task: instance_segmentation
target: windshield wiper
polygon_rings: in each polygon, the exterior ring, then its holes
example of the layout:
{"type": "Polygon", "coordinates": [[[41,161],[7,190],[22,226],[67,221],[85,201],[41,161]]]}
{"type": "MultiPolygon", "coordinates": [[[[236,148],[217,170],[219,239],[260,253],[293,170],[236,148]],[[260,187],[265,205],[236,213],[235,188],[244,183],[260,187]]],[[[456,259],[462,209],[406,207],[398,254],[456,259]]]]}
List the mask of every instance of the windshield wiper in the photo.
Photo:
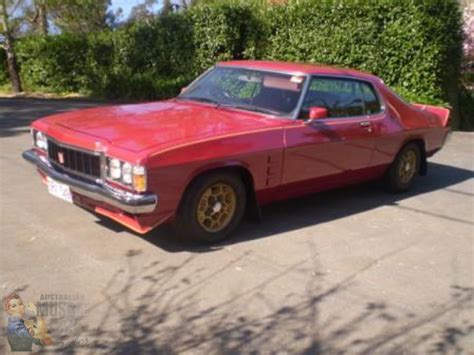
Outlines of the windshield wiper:
{"type": "Polygon", "coordinates": [[[248,104],[239,104],[221,103],[215,100],[205,97],[179,96],[175,99],[184,100],[189,100],[202,102],[214,104],[218,107],[223,107],[241,109],[253,111],[268,114],[280,116],[283,114],[277,111],[256,106],[248,104]]]}
{"type": "Polygon", "coordinates": [[[212,99],[204,97],[195,97],[191,96],[189,97],[183,96],[179,96],[175,99],[184,100],[189,100],[203,102],[210,103],[218,105],[220,104],[216,101],[212,99]]]}
{"type": "Polygon", "coordinates": [[[246,104],[219,104],[219,107],[227,107],[241,109],[253,111],[263,113],[274,115],[278,115],[278,116],[282,115],[282,113],[274,110],[264,108],[257,106],[246,104]]]}

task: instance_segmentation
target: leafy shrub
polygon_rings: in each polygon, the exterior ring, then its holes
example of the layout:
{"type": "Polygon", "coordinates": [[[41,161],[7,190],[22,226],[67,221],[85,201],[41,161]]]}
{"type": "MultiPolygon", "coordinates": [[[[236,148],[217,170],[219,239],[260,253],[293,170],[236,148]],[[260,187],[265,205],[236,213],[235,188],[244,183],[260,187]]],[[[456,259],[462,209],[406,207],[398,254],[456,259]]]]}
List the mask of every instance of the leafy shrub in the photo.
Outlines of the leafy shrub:
{"type": "Polygon", "coordinates": [[[85,72],[87,57],[87,38],[81,35],[65,33],[60,35],[52,36],[33,36],[17,41],[16,47],[18,60],[21,68],[22,79],[25,86],[31,89],[39,88],[55,92],[72,91],[78,92],[83,90],[87,82],[86,71],[85,72]]]}
{"type": "Polygon", "coordinates": [[[85,80],[82,90],[96,96],[104,96],[109,85],[109,82],[113,76],[114,70],[114,42],[116,35],[110,31],[104,31],[91,34],[88,36],[87,47],[84,49],[87,51],[84,71],[86,75],[87,80],[85,80]]]}
{"type": "Polygon", "coordinates": [[[255,7],[241,4],[233,4],[224,3],[220,5],[204,6],[195,7],[189,12],[193,28],[193,40],[195,49],[194,60],[195,75],[219,61],[223,61],[235,59],[249,59],[261,57],[263,48],[261,45],[264,39],[264,23],[258,20],[258,15],[259,9],[255,7]]]}
{"type": "Polygon", "coordinates": [[[87,70],[91,79],[88,83],[87,87],[89,91],[102,96],[114,98],[118,97],[148,99],[168,97],[177,94],[178,88],[171,90],[169,85],[183,85],[183,83],[192,79],[192,60],[194,51],[190,40],[192,27],[185,16],[170,15],[148,24],[138,23],[115,32],[106,32],[89,35],[89,50],[87,70]]]}

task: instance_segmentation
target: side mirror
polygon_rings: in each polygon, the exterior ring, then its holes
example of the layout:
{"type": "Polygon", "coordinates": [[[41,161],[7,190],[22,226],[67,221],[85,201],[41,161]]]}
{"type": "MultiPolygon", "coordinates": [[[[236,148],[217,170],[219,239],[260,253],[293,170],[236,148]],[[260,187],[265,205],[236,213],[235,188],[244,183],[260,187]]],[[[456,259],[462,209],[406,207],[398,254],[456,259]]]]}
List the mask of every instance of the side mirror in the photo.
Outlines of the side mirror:
{"type": "Polygon", "coordinates": [[[309,119],[312,120],[326,118],[328,117],[328,112],[327,108],[323,107],[319,107],[315,106],[316,107],[310,107],[309,110],[309,119]]]}

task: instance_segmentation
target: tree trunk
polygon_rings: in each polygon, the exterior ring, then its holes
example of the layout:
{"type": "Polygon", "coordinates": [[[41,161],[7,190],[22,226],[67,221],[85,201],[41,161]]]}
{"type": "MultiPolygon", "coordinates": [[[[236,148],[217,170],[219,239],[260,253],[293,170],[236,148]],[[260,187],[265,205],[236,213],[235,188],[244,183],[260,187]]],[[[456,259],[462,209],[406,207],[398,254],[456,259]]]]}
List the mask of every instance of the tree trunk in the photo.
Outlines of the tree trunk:
{"type": "Polygon", "coordinates": [[[39,4],[39,29],[41,34],[44,35],[48,35],[49,30],[48,26],[47,13],[46,3],[43,1],[39,4]]]}
{"type": "Polygon", "coordinates": [[[7,56],[7,64],[11,82],[13,89],[15,93],[19,93],[22,91],[22,87],[20,77],[18,71],[18,67],[15,53],[14,48],[13,37],[10,31],[8,20],[7,8],[6,7],[5,0],[1,0],[0,3],[1,18],[0,19],[3,28],[4,42],[4,46],[7,56]]]}
{"type": "Polygon", "coordinates": [[[15,93],[19,93],[22,92],[22,88],[21,81],[18,71],[18,67],[15,52],[13,46],[13,40],[10,34],[5,34],[5,48],[7,56],[7,61],[8,69],[12,86],[15,93]]]}

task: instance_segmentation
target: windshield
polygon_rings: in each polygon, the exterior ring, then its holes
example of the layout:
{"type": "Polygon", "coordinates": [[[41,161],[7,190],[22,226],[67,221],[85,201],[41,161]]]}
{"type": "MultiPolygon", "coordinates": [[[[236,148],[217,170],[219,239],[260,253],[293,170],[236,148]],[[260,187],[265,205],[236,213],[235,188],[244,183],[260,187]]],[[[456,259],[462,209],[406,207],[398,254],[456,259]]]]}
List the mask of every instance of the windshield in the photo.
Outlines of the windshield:
{"type": "Polygon", "coordinates": [[[240,68],[226,67],[216,67],[195,82],[184,91],[178,98],[211,103],[221,106],[230,107],[259,112],[280,116],[288,116],[295,110],[305,81],[305,77],[240,68]]]}

